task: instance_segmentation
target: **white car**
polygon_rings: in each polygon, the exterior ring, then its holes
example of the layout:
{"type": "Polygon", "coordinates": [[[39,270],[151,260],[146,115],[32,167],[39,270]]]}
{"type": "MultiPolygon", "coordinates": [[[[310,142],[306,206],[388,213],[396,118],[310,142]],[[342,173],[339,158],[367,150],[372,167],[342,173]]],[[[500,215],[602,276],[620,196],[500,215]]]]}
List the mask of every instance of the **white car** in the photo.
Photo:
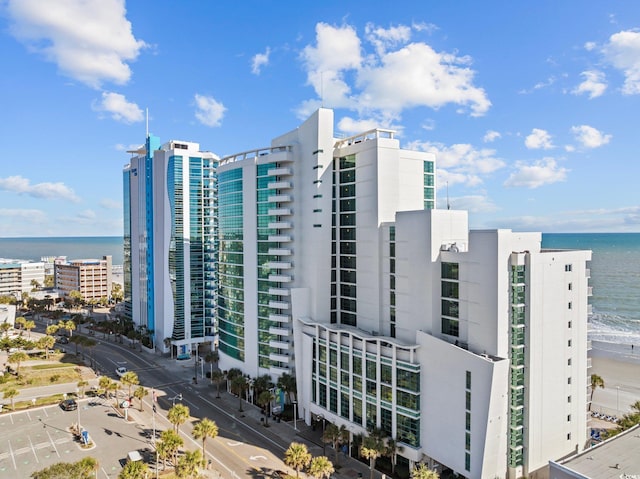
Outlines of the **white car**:
{"type": "Polygon", "coordinates": [[[118,377],[122,377],[127,371],[127,368],[123,367],[117,367],[115,371],[118,376],[118,377]]]}

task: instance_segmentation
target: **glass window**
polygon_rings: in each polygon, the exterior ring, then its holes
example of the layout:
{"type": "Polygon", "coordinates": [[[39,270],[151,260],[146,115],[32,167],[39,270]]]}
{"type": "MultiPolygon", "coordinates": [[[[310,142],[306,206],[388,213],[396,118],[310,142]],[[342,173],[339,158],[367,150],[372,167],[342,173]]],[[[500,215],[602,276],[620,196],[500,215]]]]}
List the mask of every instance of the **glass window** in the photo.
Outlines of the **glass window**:
{"type": "Polygon", "coordinates": [[[445,334],[458,337],[459,335],[459,321],[457,320],[443,317],[441,320],[442,333],[445,334]]]}
{"type": "Polygon", "coordinates": [[[442,297],[447,298],[459,299],[459,283],[447,281],[441,281],[441,293],[442,297]]]}
{"type": "Polygon", "coordinates": [[[466,389],[471,389],[471,371],[466,371],[466,389]]]}
{"type": "Polygon", "coordinates": [[[455,318],[459,318],[459,304],[457,301],[453,301],[444,299],[442,301],[442,314],[445,316],[449,316],[455,318]]]}
{"type": "Polygon", "coordinates": [[[456,263],[447,263],[443,262],[441,265],[441,278],[446,279],[459,280],[459,269],[458,271],[459,265],[456,263]]]}

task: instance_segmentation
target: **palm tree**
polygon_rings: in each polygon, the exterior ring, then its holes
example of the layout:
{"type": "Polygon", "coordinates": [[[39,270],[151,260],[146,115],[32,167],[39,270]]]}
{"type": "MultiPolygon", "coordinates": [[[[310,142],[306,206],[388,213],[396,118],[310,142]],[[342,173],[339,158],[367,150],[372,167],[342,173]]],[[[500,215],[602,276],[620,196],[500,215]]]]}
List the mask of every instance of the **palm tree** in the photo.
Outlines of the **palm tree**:
{"type": "Polygon", "coordinates": [[[82,477],[89,477],[94,476],[97,472],[99,465],[98,460],[90,456],[87,456],[75,463],[78,467],[83,473],[85,475],[82,477]]]}
{"type": "Polygon", "coordinates": [[[163,470],[168,456],[173,458],[172,462],[175,468],[177,463],[176,458],[179,448],[183,446],[184,442],[181,436],[173,430],[166,430],[161,433],[157,448],[159,456],[163,459],[163,470]]]}
{"type": "Polygon", "coordinates": [[[335,453],[335,461],[338,465],[339,451],[339,446],[348,440],[349,432],[344,425],[339,427],[334,424],[329,424],[326,428],[323,435],[322,439],[324,443],[331,443],[335,453]]]}
{"type": "Polygon", "coordinates": [[[364,458],[369,460],[370,472],[370,479],[373,479],[376,460],[383,454],[385,447],[384,443],[380,437],[372,434],[364,438],[360,450],[360,455],[364,458]]]}
{"type": "Polygon", "coordinates": [[[263,390],[258,397],[258,404],[264,408],[265,415],[265,419],[264,423],[265,427],[268,427],[268,423],[269,407],[271,403],[276,397],[268,390],[263,390]]]}
{"type": "Polygon", "coordinates": [[[30,331],[36,327],[36,325],[34,321],[32,320],[26,320],[23,325],[23,328],[27,330],[28,332],[28,336],[30,339],[30,331]]]}
{"type": "Polygon", "coordinates": [[[270,389],[274,387],[274,385],[269,375],[266,374],[255,378],[254,385],[255,395],[258,399],[262,392],[270,389]]]}
{"type": "Polygon", "coordinates": [[[55,340],[56,339],[51,336],[42,336],[38,341],[38,347],[45,350],[45,359],[49,360],[48,359],[49,352],[55,345],[55,340]]]}
{"type": "Polygon", "coordinates": [[[589,410],[591,410],[591,408],[593,397],[595,390],[598,387],[603,388],[606,386],[602,377],[596,374],[592,374],[591,377],[591,393],[589,406],[589,410]]]}
{"type": "Polygon", "coordinates": [[[242,403],[242,398],[247,387],[246,378],[241,375],[233,378],[231,382],[231,391],[238,396],[239,400],[239,412],[243,412],[242,403]]]}
{"type": "Polygon", "coordinates": [[[309,474],[317,479],[328,479],[335,470],[333,465],[329,459],[325,456],[320,456],[312,459],[308,471],[309,474]]]}
{"type": "Polygon", "coordinates": [[[46,335],[53,336],[60,328],[57,324],[53,324],[46,327],[46,335]]]}
{"type": "Polygon", "coordinates": [[[5,338],[8,338],[9,332],[9,330],[13,327],[8,322],[4,322],[0,324],[0,330],[5,336],[5,338]]]}
{"type": "Polygon", "coordinates": [[[203,464],[203,458],[199,449],[194,451],[186,451],[184,455],[179,459],[176,469],[176,474],[179,479],[194,478],[198,476],[199,467],[203,464]]]}
{"type": "Polygon", "coordinates": [[[76,357],[78,354],[78,346],[83,344],[86,340],[87,338],[83,336],[75,336],[68,339],[71,343],[75,344],[75,351],[76,357]]]}
{"type": "Polygon", "coordinates": [[[297,396],[297,390],[296,377],[288,373],[283,373],[278,380],[277,386],[287,394],[289,398],[289,401],[295,400],[297,396]]]}
{"type": "Polygon", "coordinates": [[[202,440],[202,457],[205,458],[205,443],[207,438],[210,437],[213,439],[218,436],[218,428],[217,424],[213,421],[207,418],[203,418],[202,420],[197,423],[193,426],[192,435],[196,440],[202,440]]]}
{"type": "Polygon", "coordinates": [[[118,476],[118,479],[146,479],[148,475],[149,471],[149,466],[142,461],[128,461],[118,476]]]}
{"type": "Polygon", "coordinates": [[[217,393],[216,398],[220,398],[220,383],[224,380],[225,376],[223,372],[218,370],[212,373],[212,380],[216,383],[217,389],[217,393]]]}
{"type": "Polygon", "coordinates": [[[83,347],[89,348],[89,353],[90,357],[91,367],[93,367],[93,354],[92,352],[93,348],[97,346],[97,341],[91,338],[84,338],[84,340],[82,343],[83,347]]]}
{"type": "Polygon", "coordinates": [[[306,445],[298,442],[292,442],[289,447],[285,452],[284,463],[296,471],[296,477],[299,477],[300,470],[306,467],[310,462],[312,457],[308,450],[306,445]]]}
{"type": "Polygon", "coordinates": [[[16,317],[14,321],[14,328],[15,326],[15,325],[19,325],[21,329],[24,328],[24,325],[26,322],[27,321],[25,317],[21,316],[17,317],[16,317]]]}
{"type": "Polygon", "coordinates": [[[142,413],[143,409],[143,398],[150,393],[148,391],[145,387],[141,386],[138,386],[134,392],[133,395],[135,398],[139,400],[139,409],[142,413]]]}
{"type": "Polygon", "coordinates": [[[78,380],[77,386],[79,389],[82,397],[84,397],[85,393],[85,389],[88,384],[89,384],[88,381],[84,380],[80,380],[79,382],[78,380]]]}
{"type": "Polygon", "coordinates": [[[139,380],[138,375],[132,371],[128,371],[121,376],[120,380],[123,385],[128,386],[128,393],[127,398],[129,399],[132,397],[131,392],[132,387],[139,384],[139,380]]]}
{"type": "Polygon", "coordinates": [[[17,363],[17,365],[16,374],[19,375],[21,362],[25,361],[29,359],[29,355],[22,351],[18,351],[8,356],[8,359],[7,359],[9,363],[17,363]]]}
{"type": "Polygon", "coordinates": [[[181,404],[176,404],[170,408],[167,414],[167,418],[170,423],[173,424],[175,432],[179,434],[179,426],[186,422],[190,415],[190,411],[188,406],[181,404]]]}
{"type": "Polygon", "coordinates": [[[13,388],[11,388],[4,391],[3,399],[10,399],[11,401],[11,407],[13,411],[14,409],[14,399],[19,393],[18,389],[13,388]]]}
{"type": "Polygon", "coordinates": [[[386,444],[385,451],[384,455],[389,457],[391,461],[392,469],[392,475],[395,474],[395,468],[397,464],[397,453],[403,449],[395,439],[390,437],[386,439],[386,444]]]}
{"type": "Polygon", "coordinates": [[[411,479],[439,479],[439,474],[435,471],[428,469],[426,465],[422,463],[418,463],[411,472],[411,479]]]}

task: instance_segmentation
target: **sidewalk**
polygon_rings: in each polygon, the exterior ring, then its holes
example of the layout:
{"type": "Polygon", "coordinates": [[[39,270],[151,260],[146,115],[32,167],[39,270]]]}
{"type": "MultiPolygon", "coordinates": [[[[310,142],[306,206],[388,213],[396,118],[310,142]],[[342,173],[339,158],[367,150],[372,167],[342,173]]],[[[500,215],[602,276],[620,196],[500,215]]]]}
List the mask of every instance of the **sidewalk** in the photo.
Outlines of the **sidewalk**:
{"type": "MultiPolygon", "coordinates": [[[[298,419],[294,427],[293,421],[289,422],[282,421],[278,422],[273,417],[268,419],[268,427],[262,426],[263,415],[260,408],[243,400],[243,414],[238,414],[238,398],[226,391],[221,384],[220,398],[216,398],[217,394],[217,387],[208,379],[198,379],[198,384],[187,382],[190,387],[198,392],[200,396],[215,402],[217,406],[231,414],[235,415],[236,420],[254,429],[259,429],[262,434],[287,443],[296,442],[305,443],[313,457],[323,455],[322,430],[313,430],[311,426],[298,419]]],[[[368,465],[340,453],[337,468],[335,461],[335,452],[329,443],[324,448],[326,455],[336,468],[336,472],[331,476],[337,479],[355,479],[359,477],[369,478],[370,472],[368,465]]],[[[182,378],[193,378],[194,366],[193,360],[183,361],[162,357],[153,357],[153,362],[157,363],[159,367],[175,372],[182,378]]],[[[152,415],[151,408],[147,407],[142,413],[133,407],[129,414],[132,419],[149,427],[152,423],[152,415]]],[[[215,471],[210,471],[206,470],[202,472],[208,477],[217,478],[221,476],[215,471]]],[[[284,451],[274,451],[275,456],[284,459],[284,451]]],[[[374,471],[374,479],[380,479],[382,475],[379,471],[374,471]]],[[[295,471],[290,468],[289,473],[295,476],[295,471]]]]}

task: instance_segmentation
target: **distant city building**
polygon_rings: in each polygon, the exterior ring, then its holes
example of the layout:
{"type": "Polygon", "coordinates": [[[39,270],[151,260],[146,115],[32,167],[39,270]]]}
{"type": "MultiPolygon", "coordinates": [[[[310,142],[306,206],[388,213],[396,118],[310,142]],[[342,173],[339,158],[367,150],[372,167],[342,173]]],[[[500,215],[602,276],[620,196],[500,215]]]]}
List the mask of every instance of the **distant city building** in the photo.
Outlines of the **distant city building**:
{"type": "Polygon", "coordinates": [[[161,146],[157,137],[149,136],[144,147],[132,152],[133,156],[124,170],[124,314],[149,331],[155,348],[164,352],[171,348],[178,355],[190,355],[202,343],[214,341],[215,292],[216,288],[215,265],[217,256],[216,235],[216,188],[215,169],[218,159],[214,154],[199,151],[198,143],[171,141],[161,146]]]}
{"type": "MultiPolygon", "coordinates": [[[[435,158],[432,154],[401,149],[393,130],[375,129],[345,139],[333,136],[333,111],[321,108],[296,129],[272,140],[270,146],[213,160],[201,181],[212,184],[201,199],[188,203],[207,212],[196,220],[208,234],[203,235],[203,275],[213,288],[190,296],[192,301],[202,297],[216,320],[220,369],[238,368],[253,378],[267,374],[275,381],[285,373],[296,375],[298,416],[307,423],[320,421],[346,427],[352,438],[376,428],[397,441],[397,466],[409,470],[418,462],[468,478],[525,478],[548,466],[549,461],[583,449],[587,441],[587,325],[590,251],[541,250],[542,233],[517,233],[507,229],[469,231],[466,211],[435,210],[435,158]]],[[[200,260],[174,261],[183,232],[194,216],[185,217],[183,191],[201,180],[194,174],[178,195],[167,159],[177,156],[184,172],[187,159],[200,154],[150,146],[150,141],[125,171],[125,258],[130,255],[130,271],[125,261],[125,290],[133,297],[132,317],[137,324],[148,324],[144,300],[156,296],[174,302],[200,279],[200,260]],[[189,283],[173,280],[187,271],[199,273],[189,283]],[[140,166],[150,164],[146,151],[154,150],[152,172],[140,166]]],[[[180,331],[190,318],[154,298],[156,320],[162,319],[165,331],[180,331]]]]}
{"type": "Polygon", "coordinates": [[[69,297],[70,291],[79,291],[84,301],[100,300],[103,298],[109,299],[111,295],[112,281],[112,256],[105,256],[101,259],[78,259],[69,261],[65,263],[61,262],[55,262],[54,268],[55,274],[55,288],[65,297],[69,297]]]}
{"type": "Polygon", "coordinates": [[[22,299],[22,294],[31,292],[34,288],[33,282],[36,281],[40,286],[44,286],[45,274],[45,270],[44,263],[10,259],[0,259],[0,295],[14,295],[18,300],[22,299]]]}

